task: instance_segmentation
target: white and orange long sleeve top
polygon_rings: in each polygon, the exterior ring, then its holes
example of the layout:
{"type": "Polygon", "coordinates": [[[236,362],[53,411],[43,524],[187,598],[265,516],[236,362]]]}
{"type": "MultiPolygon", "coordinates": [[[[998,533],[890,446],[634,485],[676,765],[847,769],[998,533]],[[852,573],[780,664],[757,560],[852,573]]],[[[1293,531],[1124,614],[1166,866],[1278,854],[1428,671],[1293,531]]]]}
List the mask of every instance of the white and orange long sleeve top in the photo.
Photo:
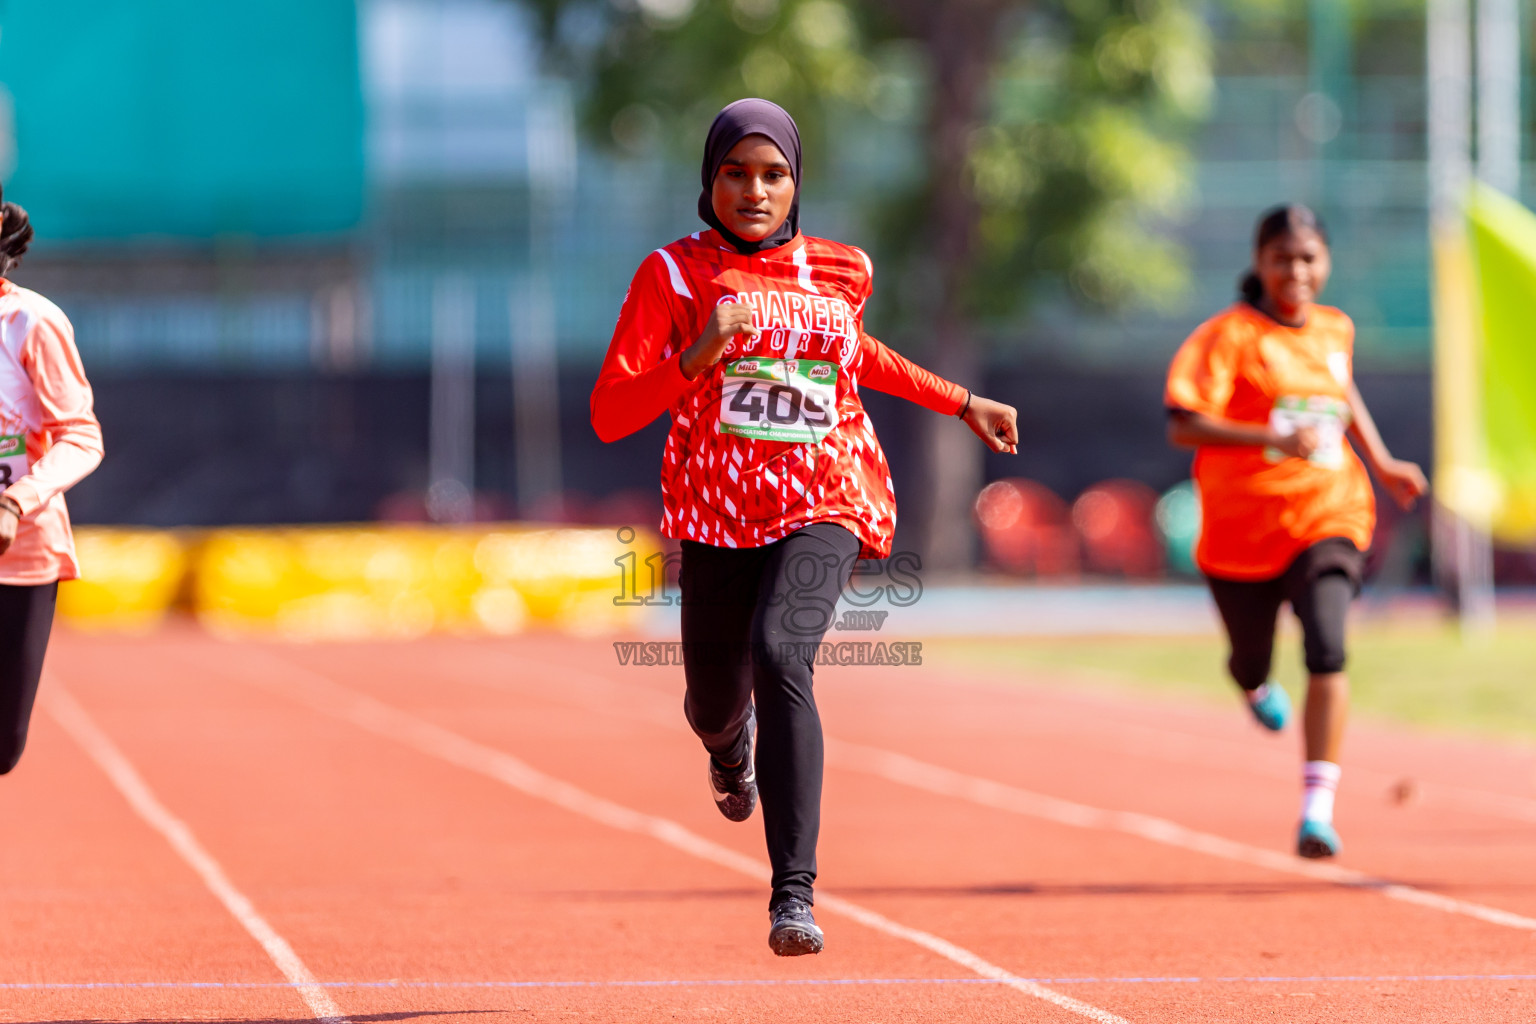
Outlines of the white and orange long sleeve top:
{"type": "Polygon", "coordinates": [[[672,420],[662,467],[665,536],[725,547],[762,547],[814,522],[838,522],[859,537],[862,557],[879,558],[890,554],[897,510],[887,463],[858,393],[863,386],[897,395],[949,416],[961,411],[968,392],[905,359],[862,330],[863,309],[873,287],[869,257],[855,247],[802,235],[779,247],[750,257],[727,247],[713,230],[673,242],[646,258],[633,279],[591,399],[592,426],[604,441],[616,440],[642,428],[667,411],[672,420]],[[759,337],[738,336],[727,344],[722,362],[689,381],[679,369],[680,354],[699,337],[714,306],[733,301],[751,306],[759,337]]]}
{"type": "Polygon", "coordinates": [[[21,508],[22,516],[15,541],[0,558],[0,585],[34,585],[78,578],[79,570],[64,492],[95,469],[103,457],[102,433],[93,409],[93,396],[75,343],[72,325],[62,311],[45,297],[0,278],[0,488],[21,508]]]}

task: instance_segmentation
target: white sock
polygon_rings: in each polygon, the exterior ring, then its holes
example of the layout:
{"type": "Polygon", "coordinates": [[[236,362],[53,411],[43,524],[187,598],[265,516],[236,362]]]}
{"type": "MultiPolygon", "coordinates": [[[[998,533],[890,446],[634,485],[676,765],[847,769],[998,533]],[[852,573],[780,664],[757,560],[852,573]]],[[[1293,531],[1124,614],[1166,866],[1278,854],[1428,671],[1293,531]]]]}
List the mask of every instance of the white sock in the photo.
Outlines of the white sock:
{"type": "Polygon", "coordinates": [[[1340,765],[1327,761],[1309,761],[1304,764],[1304,793],[1302,807],[1302,819],[1327,823],[1332,822],[1336,791],[1341,777],[1340,765]]]}
{"type": "Polygon", "coordinates": [[[1245,691],[1246,696],[1251,704],[1256,703],[1265,698],[1269,692],[1273,682],[1267,681],[1259,687],[1251,691],[1245,691]]]}

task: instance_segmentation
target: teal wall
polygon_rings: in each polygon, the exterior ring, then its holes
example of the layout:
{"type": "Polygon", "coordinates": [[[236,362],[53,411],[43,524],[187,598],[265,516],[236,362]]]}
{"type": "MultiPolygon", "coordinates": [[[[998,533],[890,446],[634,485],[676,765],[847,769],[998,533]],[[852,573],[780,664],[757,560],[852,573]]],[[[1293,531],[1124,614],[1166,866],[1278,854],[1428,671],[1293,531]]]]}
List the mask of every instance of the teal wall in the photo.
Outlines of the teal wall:
{"type": "Polygon", "coordinates": [[[17,161],[4,193],[28,208],[41,240],[102,240],[149,234],[196,240],[224,235],[287,236],[343,232],[359,223],[365,202],[364,111],[359,72],[357,14],[354,0],[6,0],[0,11],[0,79],[14,98],[17,161]]]}

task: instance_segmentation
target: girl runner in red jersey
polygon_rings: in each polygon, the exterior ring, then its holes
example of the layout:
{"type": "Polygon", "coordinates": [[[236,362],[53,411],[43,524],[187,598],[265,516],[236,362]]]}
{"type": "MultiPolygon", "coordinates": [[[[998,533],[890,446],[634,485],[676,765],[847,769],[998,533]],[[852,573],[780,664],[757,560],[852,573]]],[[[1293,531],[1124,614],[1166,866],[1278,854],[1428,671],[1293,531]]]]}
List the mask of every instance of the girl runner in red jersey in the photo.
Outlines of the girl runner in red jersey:
{"type": "Polygon", "coordinates": [[[102,459],[102,437],[69,320],[56,306],[35,292],[16,286],[5,278],[25,253],[34,235],[26,212],[14,203],[0,202],[0,671],[0,773],[10,772],[22,755],[50,632],[59,582],[79,576],[64,492],[92,471],[102,459]]]}
{"type": "Polygon", "coordinates": [[[823,765],[823,738],[812,686],[815,655],[856,559],[889,556],[896,516],[886,460],[858,394],[868,386],[961,418],[995,451],[1017,451],[1016,413],[912,364],[863,331],[863,311],[872,289],[872,265],[861,249],[799,233],[800,136],[792,117],[771,102],[749,98],[729,105],[714,119],[705,144],[699,214],[710,227],[647,256],[633,279],[590,403],[593,427],[605,442],[625,437],[669,411],[672,419],[663,462],[664,533],[681,541],[682,634],[686,679],[685,716],[710,755],[709,780],[719,811],[732,821],[746,821],[760,796],[772,874],[769,947],[781,957],[821,952],[824,937],[812,914],[823,765]]]}
{"type": "Polygon", "coordinates": [[[1172,443],[1196,449],[1194,475],[1201,491],[1202,523],[1196,561],[1206,576],[1230,641],[1229,669],[1261,725],[1279,731],[1289,719],[1289,699],[1269,678],[1277,614],[1287,601],[1302,626],[1308,683],[1304,720],[1304,795],[1296,852],[1311,858],[1334,856],[1341,847],[1332,812],[1348,701],[1345,641],[1347,607],[1357,593],[1375,522],[1374,498],[1365,468],[1350,442],[1357,447],[1399,505],[1408,509],[1428,488],[1419,466],[1391,457],[1352,378],[1354,326],[1345,313],[1314,301],[1327,283],[1331,262],[1325,228],[1306,206],[1284,206],[1267,211],[1257,226],[1252,269],[1242,283],[1243,300],[1202,325],[1182,346],[1170,367],[1166,395],[1172,443]]]}

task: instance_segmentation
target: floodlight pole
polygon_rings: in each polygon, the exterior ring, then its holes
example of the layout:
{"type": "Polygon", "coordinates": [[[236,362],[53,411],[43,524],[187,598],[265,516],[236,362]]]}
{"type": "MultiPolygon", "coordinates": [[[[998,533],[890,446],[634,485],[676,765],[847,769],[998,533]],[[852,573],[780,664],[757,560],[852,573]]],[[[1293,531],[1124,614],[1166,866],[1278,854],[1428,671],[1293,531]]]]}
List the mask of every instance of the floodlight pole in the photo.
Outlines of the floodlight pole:
{"type": "MultiPolygon", "coordinates": [[[[1432,250],[1439,259],[1466,246],[1463,205],[1472,177],[1472,44],[1470,0],[1429,0],[1427,7],[1427,85],[1428,169],[1432,250]]],[[[1491,540],[1485,529],[1436,500],[1432,506],[1436,578],[1450,588],[1464,637],[1485,635],[1492,630],[1495,613],[1491,540]]],[[[1510,145],[1515,153],[1514,177],[1518,180],[1518,98],[1514,104],[1516,127],[1513,143],[1504,134],[1508,108],[1495,97],[1492,116],[1480,125],[1480,156],[1495,163],[1478,169],[1507,175],[1510,145]]],[[[1480,103],[1487,103],[1507,72],[1501,56],[1488,56],[1501,43],[1489,38],[1496,28],[1488,22],[1502,2],[1513,8],[1515,0],[1479,0],[1480,103]]],[[[1446,323],[1458,313],[1437,307],[1437,389],[1454,378],[1475,387],[1476,361],[1474,353],[1441,349],[1445,336],[1472,326],[1446,323]],[[1449,372],[1445,360],[1473,361],[1459,376],[1449,372]]],[[[1469,403],[1457,403],[1452,396],[1436,394],[1436,405],[1462,416],[1480,416],[1480,396],[1469,403]]],[[[1448,415],[1435,417],[1441,430],[1448,426],[1448,415]]],[[[1441,442],[1436,449],[1443,458],[1451,447],[1441,442]]],[[[1444,480],[1448,467],[1438,466],[1436,478],[1444,480]]],[[[1518,55],[1518,32],[1508,32],[1518,55]]],[[[1473,346],[1475,338],[1461,338],[1462,346],[1473,346]]],[[[1460,296],[1460,302],[1471,303],[1471,295],[1460,296]]],[[[1513,70],[1518,87],[1518,57],[1513,70]]]]}
{"type": "Polygon", "coordinates": [[[1352,54],[1354,45],[1352,17],[1349,6],[1336,0],[1308,0],[1308,31],[1308,88],[1313,97],[1322,97],[1334,105],[1339,121],[1332,138],[1312,138],[1312,173],[1310,203],[1324,210],[1334,197],[1329,167],[1350,155],[1346,148],[1350,135],[1346,129],[1353,119],[1354,97],[1352,54]]]}
{"type": "Polygon", "coordinates": [[[475,394],[475,322],[473,282],[464,274],[450,271],[439,276],[434,285],[432,309],[429,475],[427,510],[432,520],[440,522],[466,522],[473,518],[475,394]]]}
{"type": "Polygon", "coordinates": [[[526,134],[529,201],[529,270],[511,289],[511,351],[517,498],[520,515],[527,516],[535,507],[558,516],[563,483],[561,445],[556,305],[554,292],[553,257],[557,229],[574,191],[576,168],[574,113],[568,91],[550,85],[534,97],[528,108],[526,134]]]}
{"type": "Polygon", "coordinates": [[[1478,0],[1476,27],[1477,63],[1477,175],[1480,180],[1512,198],[1520,199],[1520,154],[1520,59],[1521,37],[1518,0],[1478,0]]]}

